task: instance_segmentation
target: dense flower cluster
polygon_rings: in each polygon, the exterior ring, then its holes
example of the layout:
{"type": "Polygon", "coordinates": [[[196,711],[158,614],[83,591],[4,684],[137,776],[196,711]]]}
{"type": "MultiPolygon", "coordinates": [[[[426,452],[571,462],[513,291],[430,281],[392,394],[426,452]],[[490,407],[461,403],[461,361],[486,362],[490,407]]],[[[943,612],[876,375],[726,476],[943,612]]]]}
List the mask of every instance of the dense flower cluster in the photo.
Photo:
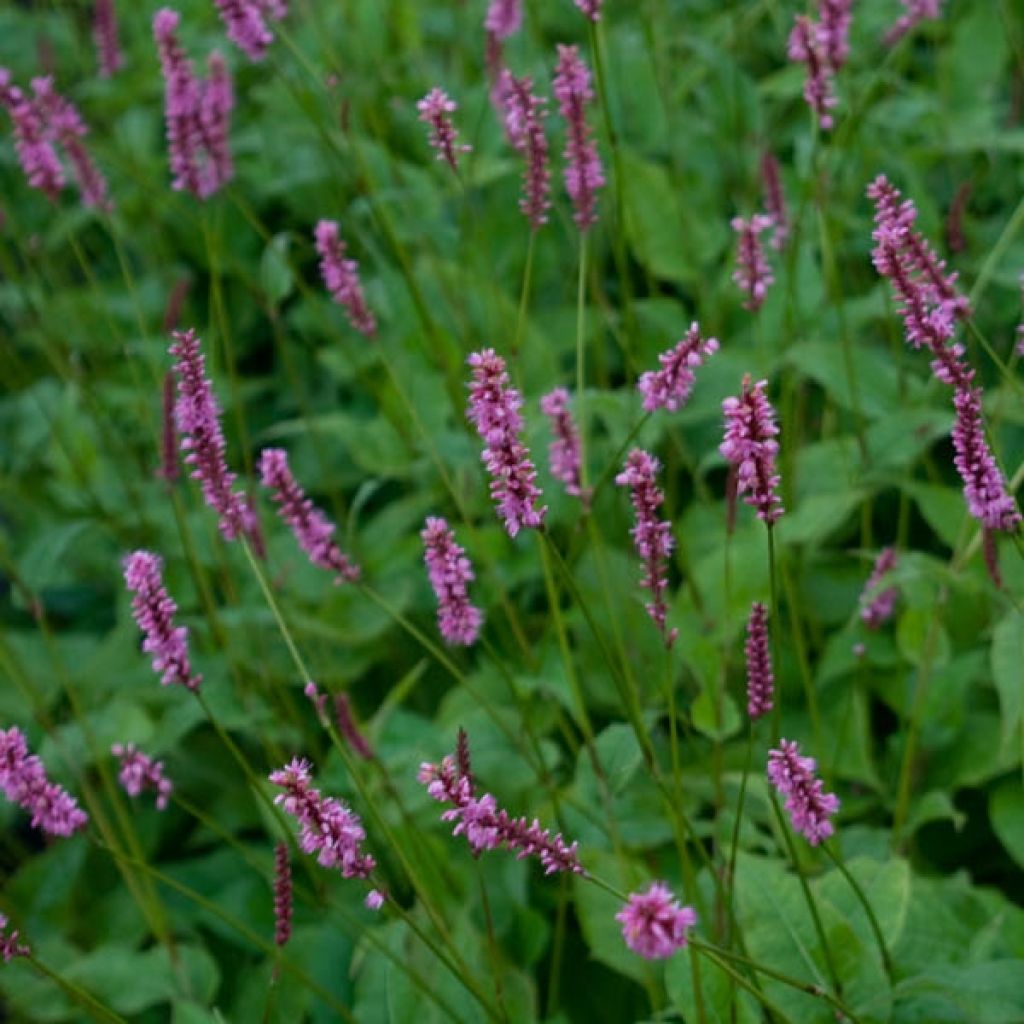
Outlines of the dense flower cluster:
{"type": "Polygon", "coordinates": [[[95,0],[93,14],[93,36],[99,60],[101,77],[111,77],[123,64],[124,59],[119,45],[116,12],[113,0],[95,0]]]}
{"type": "Polygon", "coordinates": [[[596,193],[605,183],[602,166],[586,117],[586,107],[594,98],[589,69],[580,57],[576,46],[559,45],[557,66],[552,88],[559,105],[559,110],[567,125],[564,178],[567,191],[574,206],[574,220],[582,232],[597,222],[596,205],[596,193]]]}
{"type": "Polygon", "coordinates": [[[579,874],[586,874],[577,856],[577,842],[567,846],[560,834],[552,836],[549,830],[543,830],[536,818],[531,824],[526,817],[513,818],[503,809],[498,808],[494,796],[487,794],[478,798],[474,796],[472,780],[460,771],[455,758],[447,755],[439,766],[428,763],[421,764],[418,778],[433,799],[453,806],[442,814],[442,820],[457,822],[452,834],[465,836],[475,854],[502,847],[515,851],[519,860],[536,855],[547,874],[563,871],[579,874]]]}
{"type": "Polygon", "coordinates": [[[885,577],[895,569],[897,562],[896,550],[890,546],[880,552],[874,564],[873,569],[866,583],[860,599],[861,608],[860,616],[868,629],[875,630],[891,618],[899,595],[899,590],[896,586],[882,587],[885,577]]]}
{"type": "Polygon", "coordinates": [[[155,554],[139,549],[124,559],[124,576],[127,587],[134,595],[132,602],[133,615],[144,636],[143,650],[152,655],[153,670],[160,674],[162,685],[179,684],[193,691],[199,688],[202,677],[192,669],[188,655],[186,627],[173,624],[177,606],[164,587],[162,577],[162,559],[155,554]]]}
{"type": "Polygon", "coordinates": [[[751,720],[760,717],[772,710],[774,698],[774,678],[769,646],[769,639],[766,606],[760,602],[753,602],[748,622],[745,648],[747,679],[747,709],[751,720]]]}
{"type": "Polygon", "coordinates": [[[640,449],[633,449],[628,456],[623,470],[614,478],[617,485],[630,488],[635,515],[635,525],[631,531],[637,551],[644,565],[644,574],[640,585],[650,591],[653,600],[646,605],[646,610],[661,631],[667,646],[671,646],[677,635],[677,630],[666,631],[667,606],[664,598],[668,583],[668,558],[674,546],[670,523],[658,519],[657,512],[665,497],[654,481],[661,464],[655,457],[640,449]]]}
{"type": "Polygon", "coordinates": [[[163,762],[153,760],[130,744],[114,744],[111,749],[112,754],[120,760],[119,779],[124,790],[131,796],[138,796],[146,790],[155,791],[155,806],[160,812],[166,808],[173,789],[173,783],[164,774],[164,766],[163,762]]]}
{"type": "Polygon", "coordinates": [[[55,200],[65,185],[65,176],[55,147],[59,145],[63,150],[71,167],[80,190],[83,205],[106,211],[112,209],[105,178],[96,166],[82,140],[88,130],[77,108],[55,90],[50,76],[33,78],[31,99],[12,82],[11,74],[6,68],[0,67],[0,105],[8,111],[14,127],[16,152],[29,185],[55,200]]]}
{"type": "Polygon", "coordinates": [[[817,845],[833,834],[834,828],[830,818],[839,810],[839,799],[833,794],[823,792],[823,783],[815,777],[816,764],[813,758],[801,756],[797,742],[780,739],[778,749],[770,750],[767,768],[768,779],[780,794],[786,797],[785,809],[789,814],[794,829],[804,835],[812,845],[817,845]]]}
{"type": "Polygon", "coordinates": [[[457,170],[459,153],[471,151],[472,146],[457,143],[457,134],[450,115],[457,110],[457,104],[440,87],[435,87],[418,102],[419,120],[430,126],[429,143],[436,152],[436,159],[446,161],[453,170],[457,170]]]}
{"type": "Polygon", "coordinates": [[[736,268],[731,278],[747,296],[743,307],[751,311],[756,311],[763,305],[768,289],[774,283],[774,275],[768,262],[760,238],[761,234],[773,226],[775,220],[767,214],[756,214],[747,219],[736,216],[731,222],[731,226],[738,237],[737,242],[736,268]]]}
{"type": "Polygon", "coordinates": [[[901,0],[904,7],[904,12],[885,34],[884,41],[887,45],[894,45],[922,21],[928,19],[938,19],[941,15],[942,0],[901,0]]]}
{"type": "Polygon", "coordinates": [[[686,946],[688,941],[688,931],[697,924],[697,916],[692,907],[680,905],[666,884],[661,882],[654,882],[646,891],[630,893],[627,904],[615,917],[622,925],[622,934],[627,946],[637,954],[648,959],[664,959],[686,946]]]}
{"type": "Polygon", "coordinates": [[[325,285],[335,300],[346,309],[350,324],[358,331],[368,337],[376,335],[377,327],[375,316],[367,306],[358,274],[358,262],[346,257],[346,244],[340,237],[338,223],[328,220],[320,220],[315,229],[315,240],[317,251],[321,259],[320,268],[325,285]]]}
{"type": "Polygon", "coordinates": [[[293,759],[289,764],[270,774],[269,781],[285,791],[274,798],[274,802],[282,806],[283,810],[297,821],[301,827],[299,838],[300,847],[306,854],[316,854],[319,865],[329,868],[337,867],[345,878],[367,878],[374,868],[375,862],[372,856],[361,851],[360,847],[365,838],[365,832],[357,815],[338,800],[324,796],[312,785],[311,764],[303,759],[293,759]]]}
{"type": "Polygon", "coordinates": [[[88,815],[80,809],[75,799],[59,785],[50,781],[40,758],[28,752],[27,739],[18,727],[12,727],[5,731],[0,729],[0,788],[7,799],[18,805],[31,815],[31,825],[50,835],[61,837],[69,836],[87,825],[88,815]]]}
{"type": "Polygon", "coordinates": [[[542,397],[540,403],[541,411],[550,421],[554,439],[549,447],[549,460],[551,475],[565,484],[566,493],[575,497],[587,498],[581,483],[582,459],[580,435],[569,408],[569,392],[564,388],[558,387],[542,397]]]}
{"type": "Polygon", "coordinates": [[[533,82],[529,76],[516,77],[505,68],[501,73],[497,90],[503,114],[505,131],[510,143],[524,158],[523,185],[520,208],[535,230],[547,222],[547,211],[551,205],[550,193],[549,149],[543,122],[546,115],[545,100],[532,92],[533,82]]]}
{"type": "Polygon", "coordinates": [[[292,876],[287,843],[279,842],[275,847],[274,902],[275,930],[275,944],[280,947],[286,945],[292,934],[293,894],[292,876]]]}
{"type": "Polygon", "coordinates": [[[207,58],[208,78],[204,81],[197,79],[191,63],[177,39],[176,32],[181,16],[170,8],[161,8],[154,17],[153,29],[165,84],[165,120],[173,190],[188,191],[202,200],[212,195],[233,178],[234,169],[228,141],[230,117],[234,102],[231,78],[222,56],[216,50],[207,58]]]}
{"type": "Polygon", "coordinates": [[[169,353],[175,358],[174,369],[177,380],[177,401],[175,407],[175,419],[187,465],[192,467],[191,477],[200,481],[205,502],[218,513],[220,531],[226,539],[231,540],[254,531],[255,518],[247,499],[241,492],[233,491],[236,475],[228,469],[225,456],[226,444],[220,425],[220,408],[205,370],[205,361],[195,329],[173,332],[169,353]]]}
{"type": "Polygon", "coordinates": [[[467,361],[472,369],[467,416],[485,443],[482,460],[491,476],[491,495],[497,504],[497,511],[511,537],[515,537],[522,527],[540,527],[547,511],[546,507],[536,508],[541,493],[535,482],[536,472],[527,449],[520,439],[524,424],[520,412],[523,400],[519,391],[511,386],[504,360],[490,348],[470,355],[467,361]]]}
{"type": "Polygon", "coordinates": [[[290,470],[286,452],[281,449],[263,449],[259,465],[262,485],[270,490],[280,516],[290,527],[296,539],[313,564],[334,573],[336,583],[357,581],[361,571],[340,549],[333,539],[336,527],[307,497],[290,470]]]}
{"type": "Polygon", "coordinates": [[[726,435],[719,451],[735,467],[737,496],[747,495],[746,503],[757,509],[758,517],[771,526],[785,513],[778,492],[780,479],[776,469],[778,427],[775,422],[775,412],[765,394],[767,382],[762,380],[752,386],[748,374],[744,378],[740,397],[731,396],[722,401],[726,420],[726,435]]]}
{"type": "Polygon", "coordinates": [[[637,388],[643,396],[643,407],[648,413],[662,408],[675,412],[686,404],[692,392],[696,379],[695,370],[719,349],[719,344],[716,338],[703,339],[697,322],[693,322],[684,338],[675,347],[659,355],[660,370],[643,372],[638,381],[637,388]]]}
{"type": "Polygon", "coordinates": [[[287,0],[214,0],[226,28],[228,37],[233,42],[254,62],[262,59],[273,40],[273,36],[266,23],[266,17],[281,21],[287,14],[287,0]]]}
{"type": "Polygon", "coordinates": [[[482,611],[470,603],[467,590],[468,583],[475,578],[472,567],[463,549],[455,540],[454,532],[443,518],[428,517],[420,535],[425,547],[424,561],[427,567],[431,585],[438,599],[438,628],[447,643],[455,645],[471,645],[476,641],[483,621],[482,611]]]}

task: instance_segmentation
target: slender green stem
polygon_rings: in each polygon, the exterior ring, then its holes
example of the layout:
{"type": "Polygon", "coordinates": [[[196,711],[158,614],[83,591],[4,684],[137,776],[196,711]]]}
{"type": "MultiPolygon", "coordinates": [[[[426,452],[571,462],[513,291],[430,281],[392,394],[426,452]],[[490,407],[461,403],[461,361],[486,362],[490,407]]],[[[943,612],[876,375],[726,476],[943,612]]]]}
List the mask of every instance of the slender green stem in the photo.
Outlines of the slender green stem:
{"type": "Polygon", "coordinates": [[[531,229],[528,243],[515,331],[511,352],[512,361],[518,360],[524,330],[532,280],[532,275],[537,233],[536,229],[531,229]]]}
{"type": "Polygon", "coordinates": [[[577,297],[576,356],[577,393],[576,398],[576,413],[579,435],[580,482],[582,489],[586,489],[588,478],[586,447],[587,423],[585,405],[585,321],[586,317],[585,300],[585,281],[587,257],[587,232],[580,232],[579,269],[577,297]]]}
{"type": "Polygon", "coordinates": [[[847,868],[839,854],[832,848],[831,844],[826,843],[821,846],[824,851],[844,877],[851,887],[864,909],[867,916],[881,955],[885,971],[891,982],[893,978],[893,964],[881,928],[873,909],[863,889],[847,868]]]}
{"type": "Polygon", "coordinates": [[[773,740],[777,744],[781,734],[782,699],[778,639],[778,634],[780,626],[775,539],[775,534],[773,526],[768,526],[769,577],[770,579],[772,636],[773,658],[776,669],[776,679],[772,722],[773,730],[773,740]]]}
{"type": "Polygon", "coordinates": [[[736,816],[731,838],[727,883],[729,888],[728,905],[728,915],[730,921],[734,921],[734,899],[736,887],[735,879],[740,827],[743,813],[747,784],[752,762],[754,731],[753,720],[748,725],[748,731],[745,761],[737,803],[736,816]]]}
{"type": "Polygon", "coordinates": [[[976,309],[1000,261],[1012,243],[1016,235],[1024,224],[1024,197],[1018,204],[995,244],[990,248],[969,296],[971,307],[976,309]]]}
{"type": "Polygon", "coordinates": [[[30,954],[27,959],[34,969],[53,982],[60,988],[72,999],[83,1007],[93,1019],[118,1024],[128,1024],[126,1019],[102,1003],[84,988],[66,979],[58,972],[48,967],[35,956],[30,954]]]}

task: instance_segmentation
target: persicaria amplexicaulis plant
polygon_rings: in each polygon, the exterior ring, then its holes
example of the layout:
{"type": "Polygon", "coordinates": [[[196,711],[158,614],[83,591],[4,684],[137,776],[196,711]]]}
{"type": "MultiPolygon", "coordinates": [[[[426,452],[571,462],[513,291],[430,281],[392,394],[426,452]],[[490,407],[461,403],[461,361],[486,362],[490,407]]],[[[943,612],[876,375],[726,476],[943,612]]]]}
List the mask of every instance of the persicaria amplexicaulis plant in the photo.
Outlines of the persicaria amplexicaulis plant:
{"type": "Polygon", "coordinates": [[[770,751],[767,769],[768,779],[778,792],[786,798],[785,809],[789,814],[793,828],[804,835],[811,845],[817,845],[831,836],[835,830],[831,819],[839,810],[839,799],[833,794],[824,792],[821,780],[816,777],[816,764],[813,758],[802,756],[796,742],[780,739],[778,748],[770,751]]]}
{"type": "Polygon", "coordinates": [[[474,577],[472,566],[463,549],[455,540],[454,532],[442,517],[428,517],[420,536],[424,545],[424,557],[431,585],[438,600],[437,622],[440,633],[448,644],[468,646],[476,642],[483,621],[483,613],[469,601],[467,586],[474,577]]]}
{"type": "Polygon", "coordinates": [[[643,396],[643,409],[650,412],[663,408],[673,412],[683,407],[690,398],[696,379],[695,370],[720,348],[716,338],[703,338],[698,324],[694,321],[683,339],[675,347],[659,355],[660,370],[654,371],[645,371],[638,380],[637,389],[643,396]]]}
{"type": "Polygon", "coordinates": [[[736,268],[731,278],[747,296],[743,307],[755,313],[763,305],[769,288],[774,282],[774,277],[759,236],[774,225],[774,219],[766,214],[756,214],[748,219],[737,217],[731,221],[731,226],[737,235],[736,268]]]}
{"type": "Polygon", "coordinates": [[[450,116],[458,109],[456,102],[438,87],[435,87],[417,103],[419,119],[430,127],[429,143],[436,153],[436,159],[446,161],[453,170],[458,170],[458,154],[470,151],[472,147],[467,144],[457,143],[457,133],[450,116]]]}
{"type": "Polygon", "coordinates": [[[111,749],[112,754],[120,760],[119,780],[126,793],[133,797],[141,795],[144,791],[151,790],[155,793],[155,805],[158,812],[166,809],[173,787],[173,782],[164,775],[164,764],[160,761],[155,761],[139,750],[132,744],[114,744],[111,749]]]}
{"type": "Polygon", "coordinates": [[[549,420],[554,438],[549,447],[549,467],[552,475],[563,483],[567,494],[587,500],[589,496],[582,486],[582,459],[580,435],[569,408],[569,392],[559,386],[541,398],[540,409],[549,420]]]}
{"type": "Polygon", "coordinates": [[[325,284],[332,297],[346,310],[351,326],[367,337],[374,337],[377,331],[376,318],[367,305],[358,273],[358,262],[346,257],[346,243],[341,239],[338,223],[328,220],[320,220],[316,226],[315,235],[316,248],[319,255],[321,272],[325,284]]]}
{"type": "Polygon", "coordinates": [[[287,14],[287,0],[214,0],[226,28],[228,38],[233,42],[253,61],[261,61],[273,39],[273,35],[266,23],[266,17],[281,21],[287,14]]]}
{"type": "Polygon", "coordinates": [[[513,148],[523,156],[525,162],[520,208],[535,230],[547,222],[547,211],[551,205],[550,190],[549,149],[544,127],[546,115],[545,100],[533,93],[533,82],[528,76],[517,78],[505,68],[501,73],[497,91],[503,113],[506,134],[513,148]]]}

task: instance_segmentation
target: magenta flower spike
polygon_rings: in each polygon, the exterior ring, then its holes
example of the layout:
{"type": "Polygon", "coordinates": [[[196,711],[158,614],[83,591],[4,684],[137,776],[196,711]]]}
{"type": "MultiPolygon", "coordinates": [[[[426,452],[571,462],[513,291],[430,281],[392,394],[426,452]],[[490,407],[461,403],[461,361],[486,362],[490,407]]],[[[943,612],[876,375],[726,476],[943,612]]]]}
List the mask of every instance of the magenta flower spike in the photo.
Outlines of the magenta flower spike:
{"type": "Polygon", "coordinates": [[[274,36],[267,26],[265,16],[280,20],[287,14],[287,6],[284,0],[214,0],[226,29],[228,38],[238,46],[250,60],[256,62],[262,60],[274,36]]]}
{"type": "Polygon", "coordinates": [[[586,504],[589,499],[589,490],[584,491],[581,481],[581,444],[579,432],[569,407],[569,392],[560,386],[541,398],[540,407],[543,414],[548,417],[554,438],[549,447],[549,463],[552,476],[564,483],[566,492],[570,496],[582,498],[586,504]]]}
{"type": "Polygon", "coordinates": [[[667,606],[664,598],[668,583],[668,558],[674,546],[670,523],[657,519],[657,511],[665,497],[654,481],[661,464],[655,457],[640,449],[633,449],[627,458],[623,471],[616,476],[615,484],[630,488],[635,515],[635,525],[631,531],[637,551],[644,565],[641,587],[650,591],[653,600],[644,607],[661,632],[667,648],[674,644],[678,630],[666,631],[667,606]]]}
{"type": "Polygon", "coordinates": [[[535,230],[547,222],[547,210],[551,207],[550,190],[549,147],[543,124],[546,115],[545,100],[532,93],[533,81],[527,76],[517,78],[504,68],[498,83],[497,93],[503,113],[505,130],[510,143],[524,157],[525,163],[520,208],[535,230]]]}
{"type": "Polygon", "coordinates": [[[542,829],[536,818],[531,824],[526,817],[513,818],[503,809],[498,808],[495,798],[490,793],[476,799],[471,779],[460,771],[455,757],[446,756],[439,766],[428,763],[422,763],[417,780],[427,787],[428,794],[439,802],[453,805],[441,815],[442,821],[457,821],[452,835],[464,835],[476,856],[484,851],[504,847],[517,853],[517,859],[537,856],[547,875],[563,871],[582,875],[586,872],[578,860],[577,843],[567,845],[560,834],[552,836],[550,831],[542,829]]]}
{"type": "Polygon", "coordinates": [[[751,386],[750,377],[745,375],[740,396],[727,398],[722,402],[726,421],[726,435],[718,450],[736,470],[736,496],[746,495],[745,503],[757,509],[757,514],[770,528],[785,512],[778,493],[780,479],[776,467],[778,427],[775,422],[775,412],[765,394],[767,383],[764,379],[751,386]]]}
{"type": "Polygon", "coordinates": [[[204,499],[218,513],[220,530],[225,539],[232,540],[254,530],[254,515],[245,496],[233,490],[236,475],[228,469],[225,456],[226,444],[220,425],[220,408],[205,370],[205,360],[200,348],[200,341],[194,329],[172,332],[174,342],[168,350],[175,359],[174,370],[177,380],[177,397],[175,416],[186,464],[192,466],[191,476],[201,482],[204,499]]]}
{"type": "Polygon", "coordinates": [[[600,20],[601,9],[603,4],[603,0],[574,0],[575,5],[588,19],[595,23],[600,20]]]}
{"type": "Polygon", "coordinates": [[[847,61],[849,54],[849,34],[852,21],[852,9],[854,0],[819,0],[819,12],[818,35],[825,61],[832,72],[838,72],[847,61]]]}
{"type": "Polygon", "coordinates": [[[828,131],[834,127],[834,119],[830,111],[839,103],[834,93],[834,71],[829,61],[820,26],[805,16],[798,14],[787,43],[787,54],[790,59],[805,65],[806,73],[803,94],[806,102],[817,117],[821,130],[828,131]]]}
{"type": "Polygon", "coordinates": [[[774,225],[773,217],[763,214],[756,214],[748,219],[737,217],[731,221],[731,226],[738,236],[736,260],[736,268],[731,278],[747,296],[743,307],[751,311],[756,311],[763,305],[768,289],[774,282],[774,276],[766,258],[760,235],[774,225]]]}
{"type": "Polygon", "coordinates": [[[312,784],[311,765],[307,760],[295,758],[281,769],[270,773],[269,782],[285,791],[274,797],[274,802],[300,824],[299,845],[306,854],[316,854],[318,863],[326,868],[338,868],[344,878],[367,878],[375,867],[374,857],[361,851],[361,845],[366,836],[358,816],[337,799],[323,796],[312,784]]]}
{"type": "Polygon", "coordinates": [[[890,28],[884,36],[884,43],[889,46],[893,46],[922,21],[928,19],[938,19],[942,14],[941,8],[943,0],[901,0],[905,11],[890,28]]]}
{"type": "Polygon", "coordinates": [[[202,82],[196,78],[192,65],[175,35],[181,16],[170,8],[161,8],[154,17],[153,29],[165,84],[165,120],[173,190],[190,192],[201,200],[210,197],[234,176],[228,140],[230,115],[234,102],[230,76],[223,58],[215,50],[208,59],[208,81],[202,82]]]}
{"type": "Polygon", "coordinates": [[[471,151],[472,146],[457,143],[457,134],[450,115],[457,110],[457,104],[440,87],[435,87],[418,102],[419,120],[430,126],[429,143],[436,152],[436,159],[446,161],[454,171],[458,169],[458,154],[471,151]]]}
{"type": "Polygon", "coordinates": [[[152,656],[152,669],[160,675],[162,685],[179,684],[194,692],[198,689],[203,677],[193,671],[189,658],[187,645],[188,629],[183,626],[176,626],[174,622],[177,606],[164,587],[162,576],[163,560],[157,555],[141,549],[127,556],[123,563],[126,586],[133,594],[132,607],[133,615],[144,637],[143,650],[152,656]]]}
{"type": "Polygon", "coordinates": [[[19,942],[19,933],[17,929],[10,928],[8,918],[0,913],[0,953],[5,963],[10,961],[17,957],[31,957],[31,949],[26,944],[19,942]]]}
{"type": "Polygon", "coordinates": [[[747,680],[748,714],[752,720],[765,715],[772,710],[774,698],[774,678],[769,647],[768,614],[765,605],[759,602],[753,602],[747,626],[747,637],[745,645],[747,680]]]}
{"type": "Polygon", "coordinates": [[[535,507],[542,494],[535,484],[536,471],[525,446],[519,438],[524,426],[520,411],[523,399],[519,391],[511,386],[504,360],[490,348],[469,355],[467,362],[472,369],[467,416],[486,445],[481,457],[492,478],[490,488],[497,512],[510,536],[514,538],[522,527],[540,527],[548,509],[535,507]]]}
{"type": "Polygon", "coordinates": [[[773,230],[770,245],[775,250],[780,252],[784,249],[790,233],[790,227],[782,184],[778,160],[769,152],[764,152],[761,165],[766,213],[771,217],[773,230]]]}
{"type": "Polygon", "coordinates": [[[443,518],[428,517],[420,535],[425,547],[425,560],[431,585],[438,599],[438,628],[445,641],[451,645],[472,645],[477,639],[483,620],[482,611],[469,602],[467,586],[474,578],[472,566],[463,549],[455,540],[454,532],[443,518]]]}
{"type": "Polygon", "coordinates": [[[20,88],[12,84],[11,73],[5,68],[0,67],[0,105],[4,106],[12,120],[15,134],[15,148],[23,171],[30,187],[40,190],[51,200],[56,200],[65,183],[64,173],[46,125],[37,105],[30,100],[20,88]]]}
{"type": "Polygon", "coordinates": [[[153,760],[130,744],[114,744],[111,749],[112,754],[120,760],[119,780],[123,788],[128,795],[135,797],[148,790],[154,791],[156,809],[161,812],[167,807],[170,795],[173,791],[173,783],[164,774],[164,762],[153,760]]]}
{"type": "Polygon", "coordinates": [[[85,827],[89,816],[80,809],[76,800],[59,785],[50,781],[40,758],[29,753],[26,736],[14,726],[5,731],[0,729],[0,789],[8,800],[18,805],[31,815],[31,826],[53,836],[66,837],[85,827]]]}
{"type": "Polygon", "coordinates": [[[699,326],[695,320],[684,337],[675,347],[659,355],[660,370],[646,371],[639,378],[637,388],[643,397],[643,409],[649,413],[663,408],[674,413],[688,402],[696,380],[695,370],[720,349],[716,338],[702,338],[699,326]]]}
{"type": "Polygon", "coordinates": [[[101,77],[112,77],[123,64],[124,60],[119,44],[116,12],[113,0],[95,0],[93,12],[93,36],[97,51],[101,77]]]}
{"type": "Polygon", "coordinates": [[[504,40],[516,33],[520,29],[523,18],[523,9],[522,0],[490,0],[484,23],[485,31],[497,40],[504,40]]]}
{"type": "Polygon", "coordinates": [[[780,739],[778,749],[770,750],[767,768],[768,779],[780,794],[786,797],[785,809],[789,814],[793,828],[804,835],[812,845],[817,845],[831,836],[835,829],[830,819],[838,811],[840,803],[836,795],[823,792],[823,783],[815,777],[816,764],[813,758],[801,756],[797,742],[780,739]]]}
{"type": "Polygon", "coordinates": [[[899,594],[899,589],[895,586],[883,587],[885,577],[894,570],[897,564],[896,548],[887,547],[880,552],[874,564],[873,569],[864,587],[860,600],[860,617],[868,629],[877,630],[892,617],[899,594]]]}
{"type": "Polygon", "coordinates": [[[627,946],[638,955],[651,960],[668,958],[676,951],[685,947],[688,942],[688,932],[697,924],[697,915],[692,907],[680,905],[666,884],[661,882],[655,882],[644,892],[630,893],[627,903],[615,917],[622,925],[623,938],[627,946]]]}
{"type": "Polygon", "coordinates": [[[567,138],[564,152],[565,164],[564,177],[566,188],[574,207],[574,220],[581,231],[585,231],[597,221],[596,206],[596,191],[605,185],[602,165],[586,117],[586,107],[594,98],[589,69],[579,56],[578,47],[559,45],[557,66],[553,84],[554,93],[567,126],[567,138]]]}
{"type": "Polygon", "coordinates": [[[373,338],[377,331],[377,323],[374,315],[367,306],[358,274],[358,261],[346,258],[346,243],[341,239],[338,223],[323,218],[317,223],[314,234],[317,251],[321,258],[320,267],[325,286],[337,303],[345,308],[351,326],[368,338],[373,338]]]}
{"type": "Polygon", "coordinates": [[[279,947],[285,946],[291,937],[292,929],[293,901],[293,889],[291,869],[287,843],[280,842],[275,845],[274,909],[275,923],[275,944],[279,947]]]}
{"type": "Polygon", "coordinates": [[[360,570],[340,549],[333,539],[336,527],[307,497],[291,473],[286,452],[281,449],[263,449],[260,458],[259,467],[263,486],[270,490],[280,516],[290,527],[298,542],[313,564],[335,574],[335,583],[354,582],[360,578],[360,570]]]}

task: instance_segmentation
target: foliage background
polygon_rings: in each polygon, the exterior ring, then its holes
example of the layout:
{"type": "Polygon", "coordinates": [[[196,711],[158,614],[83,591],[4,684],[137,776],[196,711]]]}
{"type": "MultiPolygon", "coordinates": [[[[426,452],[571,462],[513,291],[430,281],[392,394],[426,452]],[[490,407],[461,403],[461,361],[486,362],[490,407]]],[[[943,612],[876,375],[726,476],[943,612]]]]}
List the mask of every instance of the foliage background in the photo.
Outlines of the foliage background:
{"type": "MultiPolygon", "coordinates": [[[[764,530],[744,509],[727,552],[720,405],[746,372],[768,378],[781,415],[785,517],[778,527],[781,609],[775,624],[786,734],[802,741],[844,801],[839,846],[881,912],[897,971],[886,981],[863,914],[831,865],[803,846],[851,1005],[863,1021],[1008,1021],[1024,1019],[1022,685],[1024,564],[1013,542],[1000,547],[1004,594],[988,581],[951,463],[949,399],[901,340],[899,322],[871,265],[867,181],[882,171],[919,204],[923,229],[938,241],[958,188],[970,186],[957,265],[1000,366],[970,336],[996,452],[1011,477],[1024,461],[1024,408],[1012,340],[1020,311],[1024,11],[1008,0],[955,3],[889,54],[878,39],[900,10],[894,0],[860,0],[834,137],[816,135],[801,97],[802,72],[783,56],[796,3],[608,2],[601,30],[620,164],[590,243],[586,296],[588,458],[593,480],[604,478],[589,522],[541,468],[552,537],[571,567],[574,594],[530,535],[510,542],[492,514],[476,442],[464,421],[464,356],[486,345],[513,353],[529,229],[516,208],[519,168],[488,105],[480,2],[295,3],[264,64],[250,65],[225,40],[212,3],[182,0],[182,39],[194,61],[220,46],[236,74],[235,182],[206,205],[168,188],[160,76],[149,28],[156,3],[119,5],[126,67],[109,82],[96,78],[87,4],[50,2],[0,8],[0,60],[22,83],[46,66],[83,112],[118,206],[110,219],[81,210],[69,193],[55,207],[23,184],[7,127],[0,148],[0,319],[3,392],[0,398],[0,721],[25,726],[51,771],[83,796],[103,839],[41,844],[16,808],[0,806],[2,906],[44,961],[134,1021],[259,1020],[270,977],[272,821],[200,705],[157,684],[139,651],[118,562],[140,545],[163,553],[216,720],[262,775],[297,752],[312,757],[324,788],[353,800],[402,902],[424,923],[424,911],[373,823],[382,815],[486,987],[500,973],[511,1020],[696,1019],[688,954],[657,969],[622,946],[611,897],[497,854],[476,862],[448,834],[414,778],[418,764],[448,752],[459,724],[469,730],[480,780],[513,810],[564,823],[594,869],[627,887],[663,876],[702,909],[702,932],[717,933],[707,869],[686,889],[668,812],[627,724],[606,651],[629,677],[663,768],[671,774],[666,682],[678,701],[682,783],[675,795],[705,847],[719,855],[730,837],[744,758],[742,628],[750,601],[770,595],[764,530]],[[157,481],[168,298],[185,283],[178,322],[199,327],[223,406],[232,462],[250,480],[259,446],[285,444],[299,480],[333,516],[382,604],[311,569],[263,504],[274,588],[319,685],[350,694],[385,771],[364,769],[361,792],[317,725],[241,551],[222,543],[194,485],[157,481]],[[696,319],[722,342],[684,412],[644,420],[635,440],[659,454],[677,548],[671,621],[682,633],[669,668],[638,593],[627,499],[606,481],[641,413],[634,379],[696,319]],[[450,517],[479,572],[472,596],[486,607],[487,645],[453,657],[460,683],[421,640],[438,644],[417,531],[432,512],[450,517]],[[762,312],[751,316],[731,280],[731,217],[760,207],[763,150],[777,153],[797,233],[762,312]],[[320,285],[310,234],[320,216],[340,220],[383,328],[376,344],[353,334],[320,285]],[[108,748],[127,740],[166,760],[180,799],[165,815],[117,796],[108,748]],[[460,101],[459,126],[474,148],[458,181],[431,160],[414,102],[437,82],[460,101]],[[901,549],[899,617],[877,635],[862,632],[856,603],[874,553],[893,542],[901,549]],[[591,766],[590,734],[610,792],[591,766]]],[[[468,1022],[482,1013],[397,918],[365,912],[358,887],[302,869],[291,972],[273,989],[272,1020],[367,1020],[450,1019],[423,991],[424,980],[468,1022]]],[[[823,981],[822,957],[756,772],[745,807],[735,899],[751,955],[799,977],[823,981]]],[[[578,240],[562,198],[536,243],[531,295],[514,363],[539,464],[549,439],[536,400],[555,384],[574,385],[578,240]]],[[[526,28],[505,51],[512,69],[548,83],[557,41],[593,43],[573,4],[527,2],[526,28]]],[[[11,1020],[76,1020],[81,1011],[22,963],[0,972],[11,1020]]],[[[769,980],[765,990],[795,1021],[827,1020],[825,1005],[769,980]]],[[[704,971],[707,1005],[728,1015],[727,980],[704,971]]],[[[605,125],[594,111],[607,168],[614,169],[605,125]]]]}

